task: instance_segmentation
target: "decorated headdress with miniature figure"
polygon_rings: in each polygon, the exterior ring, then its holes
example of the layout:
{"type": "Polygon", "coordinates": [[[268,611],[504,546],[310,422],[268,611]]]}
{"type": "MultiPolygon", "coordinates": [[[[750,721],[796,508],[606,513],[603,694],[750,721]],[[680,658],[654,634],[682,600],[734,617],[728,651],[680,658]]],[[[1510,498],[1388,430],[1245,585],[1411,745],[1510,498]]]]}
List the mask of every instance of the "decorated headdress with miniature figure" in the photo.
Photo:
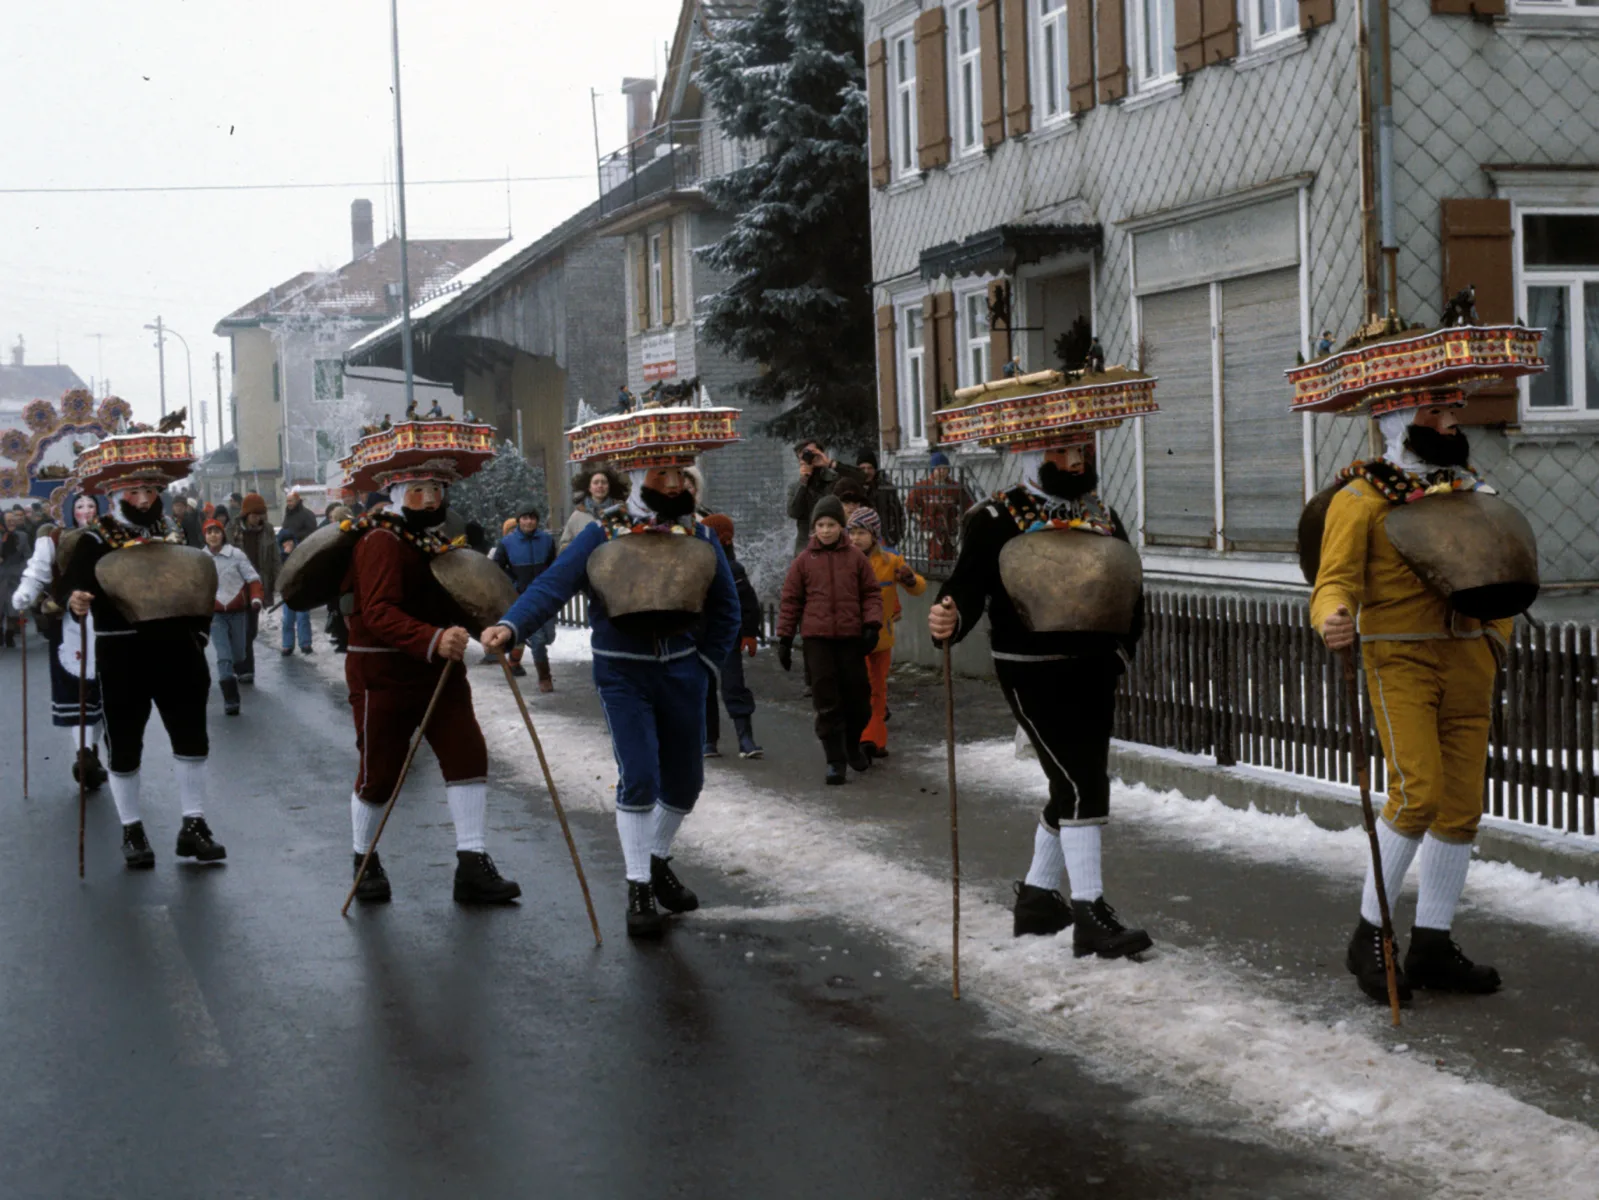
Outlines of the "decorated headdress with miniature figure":
{"type": "Polygon", "coordinates": [[[940,446],[971,445],[1021,453],[1092,442],[1096,432],[1117,427],[1128,418],[1157,413],[1154,397],[1156,377],[1121,365],[1105,367],[1102,362],[1090,362],[1080,371],[1049,370],[1015,375],[957,390],[936,414],[940,446]]]}
{"type": "Polygon", "coordinates": [[[340,461],[350,487],[359,492],[387,491],[397,485],[425,482],[452,485],[476,473],[496,455],[493,426],[452,420],[416,420],[367,431],[353,446],[349,455],[340,461]]]}
{"type": "Polygon", "coordinates": [[[570,442],[569,461],[607,463],[624,472],[666,467],[688,467],[702,452],[742,440],[737,431],[737,419],[741,411],[735,408],[682,406],[646,408],[631,412],[585,420],[566,432],[570,442]]]}
{"type": "Polygon", "coordinates": [[[195,459],[193,437],[175,432],[133,432],[108,436],[78,455],[74,464],[73,477],[83,492],[92,495],[107,495],[138,486],[148,486],[160,489],[188,475],[195,459]]]}

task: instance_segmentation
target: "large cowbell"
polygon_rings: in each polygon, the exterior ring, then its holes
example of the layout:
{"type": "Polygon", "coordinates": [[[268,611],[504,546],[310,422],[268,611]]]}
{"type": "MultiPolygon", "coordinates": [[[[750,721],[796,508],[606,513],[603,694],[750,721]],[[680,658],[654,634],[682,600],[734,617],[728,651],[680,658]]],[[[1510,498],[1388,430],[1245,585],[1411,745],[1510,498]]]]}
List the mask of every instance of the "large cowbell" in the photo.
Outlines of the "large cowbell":
{"type": "Polygon", "coordinates": [[[1346,484],[1339,480],[1317,492],[1306,504],[1300,516],[1297,528],[1297,546],[1299,562],[1303,576],[1308,584],[1314,586],[1319,572],[1322,542],[1328,508],[1333,498],[1346,484]]]}
{"type": "Polygon", "coordinates": [[[1512,617],[1528,609],[1540,589],[1536,539],[1528,520],[1514,507],[1490,492],[1463,491],[1429,496],[1392,509],[1386,517],[1385,532],[1398,555],[1425,584],[1446,599],[1453,611],[1484,621],[1512,617]]]}
{"type": "Polygon", "coordinates": [[[1000,577],[1026,629],[1036,633],[1069,632],[1130,633],[1142,588],[1141,562],[1137,551],[1121,539],[1070,529],[1039,531],[1020,535],[1007,542],[999,554],[1000,577]]]}
{"type": "Polygon", "coordinates": [[[644,636],[672,636],[689,631],[698,623],[717,568],[717,551],[706,541],[696,536],[643,532],[614,538],[597,547],[590,555],[586,566],[589,583],[607,618],[623,632],[644,636]]]}
{"type": "Polygon", "coordinates": [[[432,575],[449,596],[462,619],[461,623],[475,637],[502,619],[516,601],[517,593],[508,576],[492,561],[478,551],[458,547],[432,557],[429,564],[432,575]]]}
{"type": "Polygon", "coordinates": [[[362,535],[359,530],[346,531],[331,523],[319,528],[298,544],[284,563],[278,578],[277,589],[285,607],[298,611],[336,604],[342,582],[349,570],[355,544],[362,535]]]}
{"type": "Polygon", "coordinates": [[[175,618],[207,618],[214,612],[218,582],[216,569],[209,552],[190,547],[162,542],[132,544],[108,553],[95,566],[95,579],[127,621],[139,623],[175,618]]]}

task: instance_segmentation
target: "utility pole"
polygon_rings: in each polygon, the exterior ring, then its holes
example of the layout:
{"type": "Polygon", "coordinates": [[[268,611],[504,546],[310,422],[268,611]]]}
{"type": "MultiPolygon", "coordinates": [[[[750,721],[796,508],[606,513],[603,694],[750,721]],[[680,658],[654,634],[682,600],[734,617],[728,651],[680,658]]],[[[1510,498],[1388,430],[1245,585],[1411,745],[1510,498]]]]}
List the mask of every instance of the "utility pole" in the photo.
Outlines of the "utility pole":
{"type": "Polygon", "coordinates": [[[223,416],[224,406],[223,402],[220,352],[215,352],[214,361],[217,411],[219,449],[225,445],[226,438],[223,423],[223,416]]]}
{"type": "Polygon", "coordinates": [[[164,358],[164,329],[162,317],[158,315],[155,321],[154,326],[157,336],[160,400],[160,414],[163,419],[166,415],[167,411],[165,385],[164,358]]]}
{"type": "Polygon", "coordinates": [[[405,198],[400,59],[398,29],[398,0],[391,0],[391,30],[396,150],[397,205],[399,225],[402,308],[402,362],[405,379],[406,410],[411,412],[414,402],[414,370],[408,261],[407,222],[405,198]]]}

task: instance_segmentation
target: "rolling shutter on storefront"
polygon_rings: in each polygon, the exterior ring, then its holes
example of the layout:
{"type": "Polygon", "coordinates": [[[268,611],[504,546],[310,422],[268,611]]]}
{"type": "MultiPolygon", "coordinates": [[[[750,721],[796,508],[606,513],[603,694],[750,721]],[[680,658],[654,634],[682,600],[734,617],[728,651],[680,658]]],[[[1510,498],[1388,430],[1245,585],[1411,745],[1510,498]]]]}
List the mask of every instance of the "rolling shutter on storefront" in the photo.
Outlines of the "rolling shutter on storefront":
{"type": "Polygon", "coordinates": [[[1002,0],[1005,54],[1004,89],[1007,129],[1011,136],[1022,136],[1031,130],[1030,73],[1027,49],[1027,0],[1002,0]]]}
{"type": "MultiPolygon", "coordinates": [[[[1464,287],[1475,286],[1478,316],[1483,324],[1508,324],[1516,318],[1515,309],[1512,214],[1509,200],[1487,199],[1449,199],[1442,202],[1441,274],[1442,286],[1439,308],[1464,287]]],[[[1484,425],[1517,421],[1519,390],[1513,383],[1476,391],[1462,413],[1461,424],[1484,425]]]]}
{"type": "Polygon", "coordinates": [[[1128,68],[1126,55],[1125,12],[1122,0],[1097,0],[1097,47],[1099,94],[1099,103],[1110,103],[1123,99],[1127,93],[1128,68]]]}
{"type": "Polygon", "coordinates": [[[1293,365],[1301,340],[1299,290],[1299,270],[1295,267],[1227,281],[1221,285],[1222,307],[1223,534],[1230,549],[1270,551],[1294,551],[1297,523],[1304,501],[1303,418],[1288,410],[1284,369],[1293,365]]]}
{"type": "Polygon", "coordinates": [[[984,147],[994,147],[1005,141],[1005,121],[1001,45],[1001,0],[979,0],[977,12],[979,32],[982,124],[984,147]]]}
{"type": "Polygon", "coordinates": [[[950,157],[946,40],[946,14],[942,6],[925,10],[913,23],[917,67],[916,94],[918,114],[918,164],[923,171],[946,165],[950,157]]]}
{"type": "Polygon", "coordinates": [[[1145,456],[1145,532],[1149,543],[1212,548],[1214,541],[1214,432],[1210,287],[1205,285],[1144,297],[1141,301],[1141,337],[1146,356],[1144,368],[1158,377],[1157,396],[1160,412],[1144,422],[1145,456]]]}
{"type": "Polygon", "coordinates": [[[1070,110],[1074,115],[1091,109],[1095,105],[1094,25],[1092,0],[1067,0],[1068,66],[1068,81],[1070,110]]]}
{"type": "Polygon", "coordinates": [[[891,304],[878,307],[876,316],[878,391],[880,435],[883,449],[892,451],[899,448],[900,439],[897,379],[897,331],[895,309],[891,304]]]}
{"type": "Polygon", "coordinates": [[[867,51],[867,71],[869,118],[869,156],[872,186],[883,187],[890,183],[891,171],[886,41],[879,39],[869,44],[867,51]]]}

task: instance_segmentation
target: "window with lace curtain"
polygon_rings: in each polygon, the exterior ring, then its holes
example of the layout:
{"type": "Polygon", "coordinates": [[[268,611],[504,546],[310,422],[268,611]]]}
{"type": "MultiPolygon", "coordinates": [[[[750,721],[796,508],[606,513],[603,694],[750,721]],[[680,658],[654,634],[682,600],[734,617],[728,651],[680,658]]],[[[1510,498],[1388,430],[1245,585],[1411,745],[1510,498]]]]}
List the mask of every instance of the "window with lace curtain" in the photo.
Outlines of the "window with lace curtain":
{"type": "Polygon", "coordinates": [[[1542,352],[1548,369],[1530,378],[1526,385],[1526,417],[1599,419],[1599,211],[1527,211],[1521,211],[1521,310],[1531,327],[1544,329],[1542,352]]]}

